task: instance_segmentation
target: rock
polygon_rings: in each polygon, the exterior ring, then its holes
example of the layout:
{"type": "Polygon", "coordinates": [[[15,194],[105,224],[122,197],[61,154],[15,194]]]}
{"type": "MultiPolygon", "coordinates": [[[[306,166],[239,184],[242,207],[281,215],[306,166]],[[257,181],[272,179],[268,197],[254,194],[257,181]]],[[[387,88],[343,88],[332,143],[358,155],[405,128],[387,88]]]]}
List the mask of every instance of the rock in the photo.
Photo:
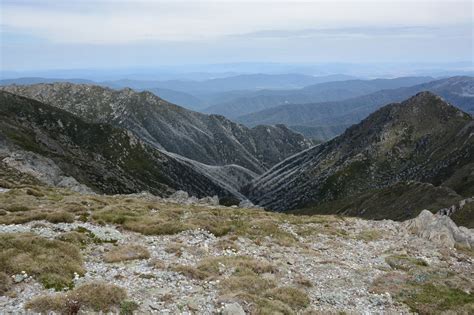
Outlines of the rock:
{"type": "Polygon", "coordinates": [[[169,199],[176,200],[174,201],[185,203],[183,202],[187,202],[189,195],[186,191],[178,190],[169,197],[169,199]]]}
{"type": "Polygon", "coordinates": [[[453,248],[456,244],[470,248],[474,248],[474,231],[463,227],[457,227],[455,223],[447,216],[440,215],[436,215],[427,210],[423,210],[416,218],[409,220],[404,223],[408,231],[416,235],[434,242],[440,245],[453,248]]]}
{"type": "Polygon", "coordinates": [[[255,206],[251,201],[247,200],[242,200],[239,204],[239,208],[254,208],[255,206]]]}
{"type": "Polygon", "coordinates": [[[203,204],[205,204],[213,206],[218,206],[219,204],[219,199],[217,195],[216,195],[212,197],[206,197],[199,199],[198,203],[203,204]]]}
{"type": "Polygon", "coordinates": [[[223,315],[245,315],[245,312],[241,305],[237,303],[233,303],[225,305],[221,313],[223,315]]]}

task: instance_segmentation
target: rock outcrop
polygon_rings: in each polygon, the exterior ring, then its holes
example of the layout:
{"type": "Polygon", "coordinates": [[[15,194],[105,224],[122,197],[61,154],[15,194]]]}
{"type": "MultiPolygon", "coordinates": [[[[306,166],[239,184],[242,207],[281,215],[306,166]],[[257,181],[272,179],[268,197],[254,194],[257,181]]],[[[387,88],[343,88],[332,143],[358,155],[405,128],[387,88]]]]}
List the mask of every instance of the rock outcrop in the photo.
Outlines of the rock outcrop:
{"type": "Polygon", "coordinates": [[[448,216],[442,215],[434,214],[427,210],[423,210],[418,217],[404,222],[404,224],[408,231],[418,236],[429,240],[442,246],[453,247],[457,245],[469,248],[474,248],[474,230],[463,227],[458,227],[448,216]]]}

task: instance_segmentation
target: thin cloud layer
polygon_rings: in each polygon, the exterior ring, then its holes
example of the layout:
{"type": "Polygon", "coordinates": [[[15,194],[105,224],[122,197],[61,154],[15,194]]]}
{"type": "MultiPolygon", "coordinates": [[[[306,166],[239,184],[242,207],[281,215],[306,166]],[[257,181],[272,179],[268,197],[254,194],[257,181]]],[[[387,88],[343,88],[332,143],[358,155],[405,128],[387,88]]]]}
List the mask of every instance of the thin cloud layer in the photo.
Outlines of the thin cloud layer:
{"type": "MultiPolygon", "coordinates": [[[[297,61],[316,61],[333,56],[349,60],[370,59],[382,59],[386,53],[384,48],[374,50],[375,41],[379,44],[390,41],[390,46],[403,46],[407,49],[413,49],[413,61],[420,57],[421,52],[417,46],[431,47],[438,40],[439,51],[427,59],[446,58],[449,53],[456,60],[465,59],[472,51],[472,1],[347,1],[226,1],[202,1],[82,0],[74,1],[52,0],[3,0],[1,4],[2,23],[0,27],[2,58],[2,66],[11,69],[26,64],[18,59],[19,54],[43,67],[47,66],[57,50],[57,60],[78,58],[78,51],[89,50],[83,61],[84,65],[119,61],[103,60],[103,55],[114,54],[118,46],[123,52],[121,62],[134,63],[131,52],[140,49],[151,50],[150,54],[162,59],[162,63],[186,61],[190,63],[208,62],[217,59],[236,61],[258,60],[291,61],[292,56],[297,61]],[[35,51],[42,47],[45,56],[38,56],[26,53],[35,51]],[[355,56],[339,54],[341,50],[357,52],[355,56]],[[425,45],[418,45],[412,40],[426,41],[425,45]],[[195,59],[189,50],[196,50],[195,59]],[[319,48],[311,54],[306,50],[319,48]],[[70,58],[58,55],[68,53],[70,58]],[[444,45],[450,45],[453,49],[446,49],[444,45]],[[249,56],[249,49],[256,53],[249,56]]],[[[157,60],[147,60],[153,64],[157,60]]]]}

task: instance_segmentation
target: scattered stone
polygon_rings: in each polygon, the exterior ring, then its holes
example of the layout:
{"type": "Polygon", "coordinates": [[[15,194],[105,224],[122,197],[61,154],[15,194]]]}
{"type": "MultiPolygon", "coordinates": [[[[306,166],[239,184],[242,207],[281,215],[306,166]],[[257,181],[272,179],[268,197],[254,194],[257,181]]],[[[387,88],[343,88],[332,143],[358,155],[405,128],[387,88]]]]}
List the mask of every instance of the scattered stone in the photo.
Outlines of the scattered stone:
{"type": "Polygon", "coordinates": [[[225,305],[221,313],[223,315],[245,315],[245,312],[241,305],[237,303],[233,303],[225,305]]]}

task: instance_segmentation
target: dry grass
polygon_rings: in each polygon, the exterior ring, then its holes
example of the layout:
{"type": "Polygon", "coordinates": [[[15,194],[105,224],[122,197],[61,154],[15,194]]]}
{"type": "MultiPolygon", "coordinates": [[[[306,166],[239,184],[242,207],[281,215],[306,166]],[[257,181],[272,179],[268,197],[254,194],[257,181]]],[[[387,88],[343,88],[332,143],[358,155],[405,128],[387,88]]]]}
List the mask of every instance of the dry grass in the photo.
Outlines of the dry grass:
{"type": "Polygon", "coordinates": [[[0,271],[10,275],[19,273],[24,271],[31,275],[35,276],[45,287],[49,288],[60,289],[71,286],[74,273],[83,274],[84,271],[82,258],[78,248],[75,245],[57,240],[50,240],[31,234],[0,234],[0,271]]]}
{"type": "Polygon", "coordinates": [[[200,270],[197,268],[191,266],[185,265],[175,265],[177,266],[172,266],[171,265],[170,270],[180,273],[189,278],[194,279],[200,280],[204,280],[210,277],[211,275],[210,273],[200,270]]]}
{"type": "Polygon", "coordinates": [[[4,272],[0,272],[0,295],[3,295],[10,290],[12,284],[12,280],[10,276],[9,276],[4,272]]]}
{"type": "Polygon", "coordinates": [[[300,286],[304,287],[309,288],[313,287],[313,283],[308,279],[307,278],[300,275],[295,278],[295,283],[299,285],[300,286]]]}
{"type": "Polygon", "coordinates": [[[78,246],[83,246],[89,243],[89,239],[88,236],[83,233],[80,233],[76,231],[71,231],[69,232],[65,232],[61,234],[57,237],[57,239],[65,242],[71,243],[78,246]]]}
{"type": "Polygon", "coordinates": [[[242,236],[254,240],[258,245],[269,241],[284,246],[294,246],[299,242],[292,234],[287,232],[279,226],[283,223],[298,225],[317,224],[321,225],[328,224],[342,219],[329,216],[298,216],[285,214],[271,213],[256,209],[229,209],[224,207],[211,209],[205,206],[193,205],[182,205],[166,203],[157,199],[131,196],[114,196],[82,195],[61,189],[36,186],[15,188],[5,193],[0,194],[0,203],[5,210],[7,214],[0,216],[0,224],[19,224],[37,220],[47,220],[53,222],[70,222],[76,218],[82,221],[92,221],[99,224],[109,223],[121,226],[126,229],[147,235],[169,235],[199,228],[207,230],[219,237],[229,235],[229,238],[242,236]],[[9,208],[22,211],[9,212],[9,208]]]}
{"type": "Polygon", "coordinates": [[[226,273],[239,274],[244,274],[251,273],[255,274],[272,273],[277,273],[277,268],[268,262],[261,260],[254,259],[250,257],[246,256],[223,256],[221,257],[217,257],[207,258],[203,260],[198,264],[197,269],[215,276],[226,273]]]}
{"type": "Polygon", "coordinates": [[[42,296],[35,298],[30,301],[25,305],[25,309],[41,313],[45,313],[54,312],[66,314],[75,314],[80,311],[84,311],[107,312],[111,311],[116,312],[121,310],[121,306],[126,306],[128,311],[130,308],[130,304],[123,304],[127,296],[126,291],[119,287],[101,282],[92,282],[81,286],[69,292],[42,296]]]}
{"type": "Polygon", "coordinates": [[[261,295],[268,290],[273,289],[277,287],[277,283],[275,280],[255,275],[247,275],[245,276],[232,276],[222,281],[221,287],[222,293],[230,295],[243,295],[243,294],[256,296],[257,297],[261,295]]]}
{"type": "Polygon", "coordinates": [[[365,230],[361,232],[355,237],[355,238],[359,240],[362,240],[367,242],[380,240],[381,239],[383,238],[383,234],[380,231],[376,230],[365,230]]]}
{"type": "Polygon", "coordinates": [[[386,256],[385,260],[390,267],[394,269],[402,270],[407,271],[418,268],[428,266],[428,264],[424,260],[416,258],[403,255],[392,255],[387,257],[386,256]]]}
{"type": "Polygon", "coordinates": [[[166,245],[165,250],[166,253],[170,254],[174,254],[178,257],[180,257],[185,249],[186,247],[186,246],[180,243],[174,242],[170,242],[170,243],[166,245]]]}
{"type": "Polygon", "coordinates": [[[166,268],[166,264],[165,262],[161,260],[156,258],[152,258],[148,263],[148,266],[153,267],[151,268],[156,269],[165,270],[166,268]]]}
{"type": "Polygon", "coordinates": [[[141,259],[149,259],[150,255],[149,251],[143,246],[135,244],[128,244],[126,245],[122,245],[115,248],[104,254],[104,261],[110,263],[120,262],[125,261],[141,259]]]}
{"type": "Polygon", "coordinates": [[[377,278],[373,283],[370,290],[375,293],[379,293],[389,292],[395,300],[405,303],[410,307],[412,311],[421,314],[438,314],[442,313],[457,314],[474,314],[474,296],[463,289],[456,287],[462,285],[464,281],[459,278],[452,278],[448,273],[444,272],[438,273],[432,270],[425,273],[406,273],[398,272],[388,273],[377,278]]]}
{"type": "Polygon", "coordinates": [[[282,302],[289,306],[293,309],[302,309],[306,307],[311,303],[308,297],[305,292],[299,289],[291,287],[279,287],[270,290],[265,293],[265,297],[269,298],[271,300],[277,300],[282,302]]]}

